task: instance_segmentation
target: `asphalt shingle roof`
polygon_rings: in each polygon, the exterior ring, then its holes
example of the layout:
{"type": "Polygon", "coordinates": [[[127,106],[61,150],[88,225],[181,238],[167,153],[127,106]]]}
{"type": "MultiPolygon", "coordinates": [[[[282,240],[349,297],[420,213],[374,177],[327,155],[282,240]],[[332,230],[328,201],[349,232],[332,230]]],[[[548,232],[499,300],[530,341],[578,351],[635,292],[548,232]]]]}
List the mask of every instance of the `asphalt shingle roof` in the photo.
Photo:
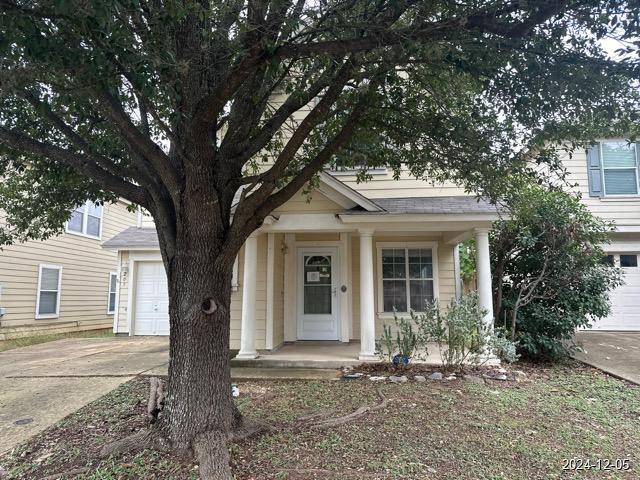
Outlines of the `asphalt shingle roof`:
{"type": "MultiPolygon", "coordinates": [[[[388,213],[393,214],[470,214],[497,213],[498,209],[496,205],[490,203],[487,200],[469,196],[449,196],[445,197],[416,197],[394,198],[377,198],[372,200],[388,213]]],[[[378,212],[368,212],[358,208],[354,208],[344,213],[347,214],[381,214],[378,212]]]]}
{"type": "Polygon", "coordinates": [[[109,248],[128,247],[142,247],[159,248],[159,242],[155,228],[148,228],[130,227],[103,243],[103,247],[109,248]]]}

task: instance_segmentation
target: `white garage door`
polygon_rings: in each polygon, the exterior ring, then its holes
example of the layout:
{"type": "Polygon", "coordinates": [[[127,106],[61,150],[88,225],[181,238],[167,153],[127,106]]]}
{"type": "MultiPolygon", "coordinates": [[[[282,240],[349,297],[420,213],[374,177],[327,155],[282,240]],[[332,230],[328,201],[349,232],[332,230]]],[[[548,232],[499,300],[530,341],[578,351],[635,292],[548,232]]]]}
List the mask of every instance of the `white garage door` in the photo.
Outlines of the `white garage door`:
{"type": "Polygon", "coordinates": [[[169,335],[168,292],[166,275],[163,264],[159,262],[139,262],[137,266],[137,282],[136,287],[134,331],[134,335],[169,335]]]}
{"type": "Polygon", "coordinates": [[[595,323],[593,328],[600,330],[640,330],[640,253],[626,253],[622,254],[615,254],[609,255],[609,259],[622,268],[625,284],[619,287],[610,294],[612,308],[612,312],[610,316],[595,323]]]}

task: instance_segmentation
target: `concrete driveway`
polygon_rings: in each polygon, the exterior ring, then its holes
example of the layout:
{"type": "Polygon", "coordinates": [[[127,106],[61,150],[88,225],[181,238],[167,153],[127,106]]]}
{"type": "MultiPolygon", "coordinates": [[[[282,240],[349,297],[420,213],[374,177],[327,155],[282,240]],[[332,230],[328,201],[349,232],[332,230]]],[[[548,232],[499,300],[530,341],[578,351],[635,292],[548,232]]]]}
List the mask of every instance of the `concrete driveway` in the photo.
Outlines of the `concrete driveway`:
{"type": "Polygon", "coordinates": [[[640,332],[616,332],[582,331],[576,334],[576,342],[583,348],[584,352],[574,354],[576,358],[615,376],[640,385],[640,332]]]}
{"type": "Polygon", "coordinates": [[[42,430],[137,375],[166,375],[169,357],[168,337],[113,337],[109,338],[82,338],[61,340],[8,351],[0,353],[0,453],[7,451],[42,430]]]}

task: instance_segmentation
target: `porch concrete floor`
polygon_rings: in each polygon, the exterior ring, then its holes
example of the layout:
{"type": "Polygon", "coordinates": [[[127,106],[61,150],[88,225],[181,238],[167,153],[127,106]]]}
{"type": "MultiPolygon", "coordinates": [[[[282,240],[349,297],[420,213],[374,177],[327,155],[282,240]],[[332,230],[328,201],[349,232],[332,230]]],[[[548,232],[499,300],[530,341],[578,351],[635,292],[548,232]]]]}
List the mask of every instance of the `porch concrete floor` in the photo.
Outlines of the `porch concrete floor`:
{"type": "MultiPolygon", "coordinates": [[[[260,352],[260,356],[255,359],[232,360],[232,366],[287,368],[308,368],[335,369],[345,366],[354,366],[364,363],[358,359],[360,348],[360,342],[351,342],[347,343],[328,341],[299,341],[285,344],[275,351],[269,352],[260,352]]],[[[436,344],[428,345],[428,355],[418,362],[438,365],[442,363],[439,350],[436,344]]]]}

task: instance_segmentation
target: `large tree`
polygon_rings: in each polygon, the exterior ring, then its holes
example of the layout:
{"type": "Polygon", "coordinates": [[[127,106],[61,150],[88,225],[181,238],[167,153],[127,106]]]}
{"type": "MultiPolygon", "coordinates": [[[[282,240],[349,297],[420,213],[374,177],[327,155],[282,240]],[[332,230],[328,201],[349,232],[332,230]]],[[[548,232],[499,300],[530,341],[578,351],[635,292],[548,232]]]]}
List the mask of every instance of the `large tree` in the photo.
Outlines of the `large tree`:
{"type": "Polygon", "coordinates": [[[460,2],[399,0],[0,0],[1,57],[0,90],[0,206],[7,216],[1,239],[4,243],[59,234],[71,208],[88,197],[100,202],[122,197],[148,210],[154,218],[169,284],[171,333],[168,395],[163,415],[152,431],[173,448],[198,454],[203,478],[230,478],[225,440],[241,421],[230,397],[229,342],[232,262],[245,240],[272,211],[313,180],[324,165],[335,160],[365,167],[385,165],[398,173],[402,167],[421,179],[457,181],[469,189],[496,195],[508,174],[525,169],[528,147],[554,138],[562,124],[574,124],[593,111],[616,113],[613,104],[626,98],[623,64],[609,60],[599,41],[614,31],[627,14],[627,2],[587,0],[477,0],[460,2]],[[241,200],[233,207],[234,194],[242,188],[241,200]]]}

